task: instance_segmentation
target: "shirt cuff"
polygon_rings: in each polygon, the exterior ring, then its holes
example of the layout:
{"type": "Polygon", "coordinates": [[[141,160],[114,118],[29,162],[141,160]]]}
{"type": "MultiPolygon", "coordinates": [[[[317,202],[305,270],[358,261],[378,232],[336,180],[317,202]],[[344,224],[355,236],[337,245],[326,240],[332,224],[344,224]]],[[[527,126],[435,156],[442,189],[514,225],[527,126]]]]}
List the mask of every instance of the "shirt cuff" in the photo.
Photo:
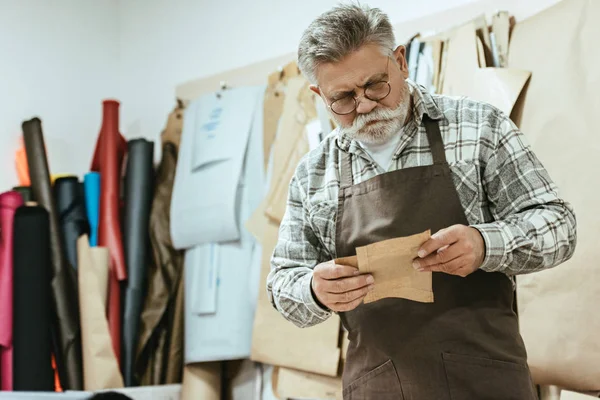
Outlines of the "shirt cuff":
{"type": "Polygon", "coordinates": [[[495,224],[490,223],[486,224],[474,225],[472,227],[478,230],[483,238],[485,245],[485,251],[484,260],[479,269],[488,272],[495,272],[503,270],[506,262],[506,246],[502,230],[495,224]]]}
{"type": "Polygon", "coordinates": [[[302,299],[303,303],[311,313],[321,320],[327,319],[331,314],[331,312],[327,310],[319,304],[313,296],[311,284],[313,275],[312,272],[305,275],[301,278],[302,292],[302,299]]]}

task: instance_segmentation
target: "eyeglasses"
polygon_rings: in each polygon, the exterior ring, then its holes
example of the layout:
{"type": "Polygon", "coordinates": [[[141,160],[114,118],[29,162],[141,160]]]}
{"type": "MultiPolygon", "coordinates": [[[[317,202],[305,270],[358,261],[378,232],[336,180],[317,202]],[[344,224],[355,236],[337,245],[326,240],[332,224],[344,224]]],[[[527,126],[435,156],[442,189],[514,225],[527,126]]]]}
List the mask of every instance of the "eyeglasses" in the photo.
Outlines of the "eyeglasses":
{"type": "MultiPolygon", "coordinates": [[[[379,102],[388,96],[391,91],[391,86],[388,79],[388,81],[380,81],[368,84],[364,86],[364,95],[362,96],[372,101],[379,102]]],[[[350,95],[333,101],[328,107],[336,114],[341,115],[347,115],[353,113],[358,106],[358,98],[354,95],[350,95]]],[[[386,67],[386,71],[388,70],[389,62],[389,56],[388,58],[386,67]]]]}

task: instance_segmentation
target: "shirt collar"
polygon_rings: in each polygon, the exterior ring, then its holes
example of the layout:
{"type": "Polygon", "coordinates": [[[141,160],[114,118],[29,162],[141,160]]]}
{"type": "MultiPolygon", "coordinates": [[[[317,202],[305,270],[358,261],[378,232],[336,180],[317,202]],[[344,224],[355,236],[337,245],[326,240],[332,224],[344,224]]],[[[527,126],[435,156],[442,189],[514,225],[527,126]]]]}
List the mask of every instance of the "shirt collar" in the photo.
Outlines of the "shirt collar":
{"type": "MultiPolygon", "coordinates": [[[[436,120],[443,118],[443,114],[437,105],[432,95],[422,86],[409,79],[406,79],[411,98],[412,104],[411,108],[413,120],[417,126],[420,126],[424,115],[427,114],[431,119],[436,120]]],[[[346,151],[354,152],[359,145],[355,140],[351,140],[346,137],[339,134],[339,130],[336,129],[337,133],[336,138],[337,145],[341,150],[346,151]]]]}

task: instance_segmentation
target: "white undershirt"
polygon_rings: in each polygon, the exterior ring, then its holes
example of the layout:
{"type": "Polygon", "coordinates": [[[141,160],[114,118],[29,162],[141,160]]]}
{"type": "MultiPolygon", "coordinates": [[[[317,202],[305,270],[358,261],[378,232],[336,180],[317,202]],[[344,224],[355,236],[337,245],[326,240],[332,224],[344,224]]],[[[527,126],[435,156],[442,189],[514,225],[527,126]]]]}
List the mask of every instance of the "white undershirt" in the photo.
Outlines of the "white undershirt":
{"type": "Polygon", "coordinates": [[[401,130],[389,138],[387,141],[379,143],[366,143],[358,141],[359,144],[383,170],[388,171],[394,154],[398,146],[403,133],[403,128],[401,130]]]}

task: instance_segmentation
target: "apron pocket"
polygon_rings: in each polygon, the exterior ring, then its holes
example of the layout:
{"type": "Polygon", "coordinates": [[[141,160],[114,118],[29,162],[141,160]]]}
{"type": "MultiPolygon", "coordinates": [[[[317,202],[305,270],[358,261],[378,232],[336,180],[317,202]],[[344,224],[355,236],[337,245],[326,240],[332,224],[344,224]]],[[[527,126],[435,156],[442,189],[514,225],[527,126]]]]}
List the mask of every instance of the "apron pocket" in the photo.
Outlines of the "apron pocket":
{"type": "Polygon", "coordinates": [[[471,400],[475,399],[498,400],[532,400],[537,399],[533,391],[533,386],[527,366],[516,363],[457,354],[443,353],[443,359],[447,377],[451,400],[471,400]]]}
{"type": "Polygon", "coordinates": [[[344,400],[369,400],[373,399],[382,400],[403,400],[402,389],[394,366],[391,359],[383,364],[370,371],[351,382],[343,391],[343,396],[344,400]]]}

